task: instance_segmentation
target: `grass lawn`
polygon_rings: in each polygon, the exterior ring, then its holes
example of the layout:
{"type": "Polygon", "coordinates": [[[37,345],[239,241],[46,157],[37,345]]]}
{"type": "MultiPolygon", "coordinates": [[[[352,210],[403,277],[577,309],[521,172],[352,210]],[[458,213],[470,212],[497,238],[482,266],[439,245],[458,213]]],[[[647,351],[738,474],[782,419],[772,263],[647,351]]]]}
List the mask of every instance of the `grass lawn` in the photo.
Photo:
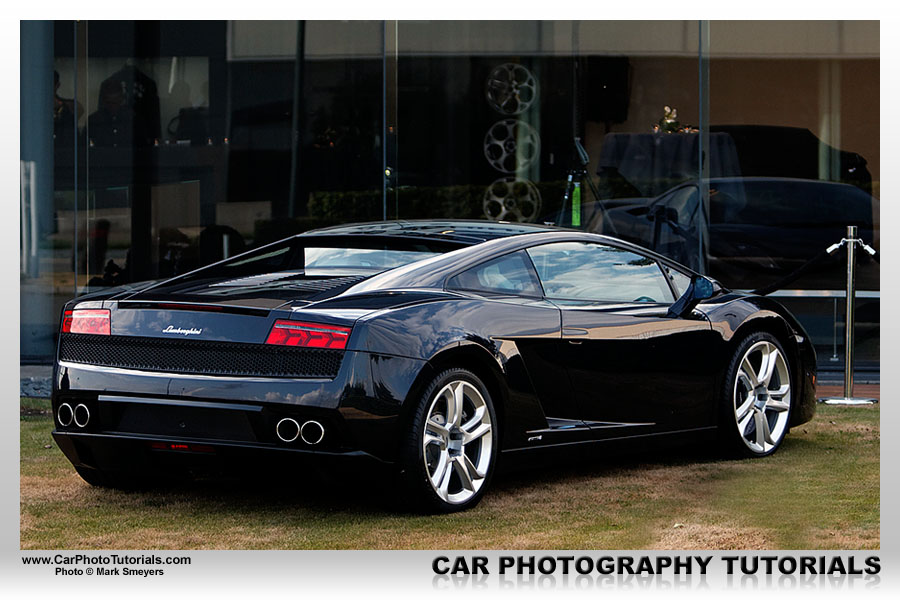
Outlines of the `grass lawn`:
{"type": "Polygon", "coordinates": [[[217,481],[135,492],[91,488],[79,478],[50,437],[52,422],[48,400],[21,400],[21,548],[27,549],[644,549],[879,549],[879,407],[820,406],[815,420],[792,431],[777,454],[762,460],[722,460],[694,448],[630,457],[581,459],[573,464],[498,476],[481,504],[469,512],[445,516],[410,515],[390,509],[378,489],[379,482],[333,482],[289,490],[217,481]]]}

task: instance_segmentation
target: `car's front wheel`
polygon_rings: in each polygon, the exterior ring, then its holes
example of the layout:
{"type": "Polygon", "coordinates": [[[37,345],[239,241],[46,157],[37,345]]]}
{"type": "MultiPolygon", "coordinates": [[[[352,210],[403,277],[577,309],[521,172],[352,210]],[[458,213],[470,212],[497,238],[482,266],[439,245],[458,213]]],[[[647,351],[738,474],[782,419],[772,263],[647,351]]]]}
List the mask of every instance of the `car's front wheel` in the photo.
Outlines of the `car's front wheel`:
{"type": "Polygon", "coordinates": [[[767,456],[778,449],[789,428],[792,394],[790,363],[780,342],[768,332],[757,332],[742,340],[738,346],[727,371],[724,394],[726,400],[722,412],[720,425],[726,444],[740,455],[751,457],[767,456]]]}
{"type": "Polygon", "coordinates": [[[497,419],[491,397],[485,385],[475,374],[467,370],[457,368],[443,371],[432,380],[420,398],[404,452],[404,474],[415,499],[422,508],[434,512],[454,512],[472,507],[481,499],[491,479],[498,449],[497,419]]]}

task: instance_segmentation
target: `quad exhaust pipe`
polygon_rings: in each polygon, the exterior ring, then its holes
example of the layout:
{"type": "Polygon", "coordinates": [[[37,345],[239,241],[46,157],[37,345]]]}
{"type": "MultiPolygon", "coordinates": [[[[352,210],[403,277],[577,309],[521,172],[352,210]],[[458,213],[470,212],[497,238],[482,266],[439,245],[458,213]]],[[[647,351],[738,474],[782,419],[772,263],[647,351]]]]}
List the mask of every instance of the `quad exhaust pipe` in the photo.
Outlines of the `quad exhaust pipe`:
{"type": "Polygon", "coordinates": [[[90,413],[86,405],[82,404],[78,404],[75,408],[73,412],[73,419],[76,425],[80,428],[86,427],[90,419],[90,413]]]}
{"type": "Polygon", "coordinates": [[[283,418],[276,424],[276,435],[282,442],[290,443],[294,441],[299,437],[300,431],[300,427],[297,421],[291,418],[283,418]]]}
{"type": "Polygon", "coordinates": [[[66,427],[72,423],[74,416],[73,410],[71,406],[67,403],[62,403],[59,407],[57,413],[57,417],[58,421],[61,426],[66,427]]]}
{"type": "Polygon", "coordinates": [[[282,442],[291,443],[295,441],[299,438],[305,443],[309,445],[315,445],[320,443],[324,439],[325,431],[321,423],[314,420],[308,420],[301,425],[295,419],[289,418],[283,418],[276,424],[276,435],[282,442]]]}
{"type": "Polygon", "coordinates": [[[64,427],[70,426],[73,422],[77,427],[82,428],[86,427],[90,419],[90,412],[85,404],[77,404],[74,409],[67,403],[62,403],[57,410],[57,419],[60,425],[64,427]]]}
{"type": "Polygon", "coordinates": [[[325,434],[324,427],[319,422],[312,420],[308,420],[300,427],[300,437],[306,444],[313,445],[320,443],[323,439],[325,434]]]}

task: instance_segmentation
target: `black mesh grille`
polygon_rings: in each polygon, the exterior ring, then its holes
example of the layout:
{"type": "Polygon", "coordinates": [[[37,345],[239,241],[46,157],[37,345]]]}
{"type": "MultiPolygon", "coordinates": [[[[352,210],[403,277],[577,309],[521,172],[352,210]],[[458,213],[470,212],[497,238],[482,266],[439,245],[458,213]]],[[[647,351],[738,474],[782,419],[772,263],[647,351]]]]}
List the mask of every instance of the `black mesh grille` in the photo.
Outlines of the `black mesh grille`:
{"type": "Polygon", "coordinates": [[[280,285],[280,287],[313,292],[321,292],[326,291],[363,280],[365,276],[349,276],[349,277],[310,279],[294,280],[280,285]]]}
{"type": "Polygon", "coordinates": [[[255,376],[297,378],[335,378],[344,355],[342,350],[296,348],[292,347],[192,340],[165,339],[141,337],[62,334],[60,342],[60,361],[142,370],[190,374],[255,376]]]}

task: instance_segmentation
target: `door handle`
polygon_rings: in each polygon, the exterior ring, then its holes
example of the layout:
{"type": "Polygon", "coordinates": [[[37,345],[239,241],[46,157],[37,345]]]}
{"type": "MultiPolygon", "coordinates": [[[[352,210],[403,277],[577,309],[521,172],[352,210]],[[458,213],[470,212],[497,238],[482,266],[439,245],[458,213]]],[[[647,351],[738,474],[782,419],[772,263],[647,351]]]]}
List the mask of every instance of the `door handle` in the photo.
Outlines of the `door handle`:
{"type": "Polygon", "coordinates": [[[578,328],[563,328],[562,333],[563,337],[570,336],[584,336],[588,335],[588,331],[584,329],[578,328]]]}
{"type": "MultiPolygon", "coordinates": [[[[563,328],[562,331],[563,337],[566,338],[578,336],[588,336],[588,331],[584,329],[578,328],[563,328]]],[[[576,345],[580,345],[583,340],[579,339],[568,339],[567,341],[571,344],[576,345]]]]}

